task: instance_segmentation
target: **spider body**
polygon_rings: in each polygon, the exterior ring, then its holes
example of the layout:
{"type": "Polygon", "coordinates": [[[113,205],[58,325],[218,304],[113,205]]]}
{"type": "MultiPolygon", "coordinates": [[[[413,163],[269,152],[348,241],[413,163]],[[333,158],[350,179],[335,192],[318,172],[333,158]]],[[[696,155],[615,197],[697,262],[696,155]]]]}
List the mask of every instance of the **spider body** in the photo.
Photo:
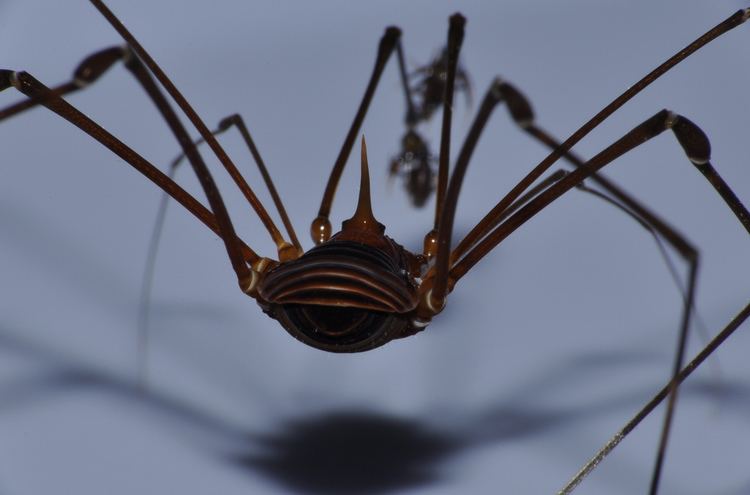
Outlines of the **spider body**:
{"type": "Polygon", "coordinates": [[[420,297],[420,277],[426,267],[426,259],[422,256],[416,256],[385,234],[385,226],[376,220],[372,211],[366,150],[363,138],[360,194],[355,214],[343,223],[340,231],[307,252],[296,260],[281,264],[263,273],[258,289],[257,301],[267,314],[278,321],[293,336],[313,347],[333,352],[360,352],[380,347],[391,340],[408,336],[424,329],[433,313],[420,308],[420,300],[427,302],[428,298],[420,297]],[[427,318],[421,318],[418,314],[428,314],[427,318]]]}
{"type": "Polygon", "coordinates": [[[269,272],[259,290],[261,307],[295,337],[308,345],[331,352],[356,352],[369,350],[380,346],[395,338],[404,337],[416,332],[410,314],[417,305],[416,285],[406,263],[407,252],[388,237],[389,245],[387,249],[334,238],[310,250],[297,260],[277,267],[269,272]]]}

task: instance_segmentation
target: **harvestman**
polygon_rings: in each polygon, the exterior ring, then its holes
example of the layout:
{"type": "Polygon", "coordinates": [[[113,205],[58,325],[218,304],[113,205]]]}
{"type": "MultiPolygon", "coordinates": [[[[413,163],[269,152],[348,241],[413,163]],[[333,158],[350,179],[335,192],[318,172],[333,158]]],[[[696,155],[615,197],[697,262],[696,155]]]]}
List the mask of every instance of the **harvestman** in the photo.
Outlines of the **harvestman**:
{"type": "MultiPolygon", "coordinates": [[[[389,181],[398,175],[403,176],[405,189],[413,205],[418,208],[422,208],[434,191],[436,179],[433,167],[435,159],[431,152],[427,143],[417,129],[420,124],[431,120],[436,110],[442,107],[448,81],[448,50],[446,48],[428,64],[407,75],[401,49],[397,52],[406,103],[406,112],[404,120],[406,130],[401,140],[401,149],[397,155],[392,158],[389,168],[389,181]],[[412,87],[407,80],[411,78],[415,80],[412,87]]],[[[454,86],[453,93],[464,93],[467,102],[467,106],[471,107],[471,85],[467,72],[458,64],[451,82],[454,86]]]]}
{"type": "Polygon", "coordinates": [[[384,234],[385,227],[375,219],[371,210],[366,145],[362,138],[360,192],[355,214],[343,223],[341,231],[333,235],[329,215],[336,188],[384,68],[394,49],[402,62],[399,28],[389,27],[381,39],[372,76],[328,181],[319,211],[310,229],[316,246],[304,253],[243,121],[237,115],[224,120],[217,131],[211,132],[151,57],[100,0],[90,0],[128,44],[96,52],[81,63],[71,81],[50,89],[25,72],[0,71],[0,89],[16,88],[29,99],[0,111],[1,120],[40,103],[75,125],[133,166],[186,208],[222,239],[242,292],[255,299],[266,314],[279,321],[289,333],[310,346],[333,352],[361,352],[422,331],[443,308],[456,283],[480,260],[511,233],[561,195],[590,178],[598,183],[616,202],[668,242],[689,264],[688,280],[677,350],[670,382],[591,460],[561,492],[570,492],[665,396],[669,398],[651,483],[651,492],[656,494],[679,384],[749,316],[749,305],[682,371],[682,365],[688,324],[693,302],[698,258],[696,250],[664,222],[596,172],[620,156],[666,130],[672,131],[691,162],[708,180],[750,234],[750,214],[709,162],[710,144],[702,131],[686,118],[663,109],[586,162],[568,151],[597,125],[654,80],[707,43],[749,19],[750,10],[739,11],[683,49],[623,93],[561,144],[534,125],[532,109],[521,93],[507,83],[496,79],[485,95],[448,179],[453,94],[465,21],[459,13],[451,17],[447,45],[447,80],[444,94],[434,228],[425,237],[423,253],[412,253],[384,234]],[[170,127],[197,176],[208,199],[210,210],[125,144],[62,99],[64,95],[87,86],[117,61],[122,61],[146,91],[170,127]],[[496,104],[504,101],[517,125],[554,150],[510,191],[451,251],[453,223],[461,185],[474,148],[496,104]],[[215,183],[196,147],[152,76],[166,89],[222,163],[262,221],[277,246],[279,261],[258,255],[237,236],[215,183]],[[232,126],[237,126],[254,155],[291,239],[287,241],[213,135],[232,126]],[[555,173],[532,186],[559,158],[565,158],[577,167],[571,173],[555,173]]]}

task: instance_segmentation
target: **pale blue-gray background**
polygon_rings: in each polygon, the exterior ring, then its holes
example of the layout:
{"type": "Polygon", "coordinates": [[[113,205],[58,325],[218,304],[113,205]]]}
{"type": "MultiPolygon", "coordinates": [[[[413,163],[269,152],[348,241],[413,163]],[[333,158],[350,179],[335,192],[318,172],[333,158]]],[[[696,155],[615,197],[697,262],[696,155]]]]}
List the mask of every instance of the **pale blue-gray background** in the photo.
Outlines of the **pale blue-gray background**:
{"type": "MultiPolygon", "coordinates": [[[[324,354],[296,342],[237,290],[221,242],[181,209],[170,210],[155,282],[150,397],[134,395],[136,313],[146,246],[160,194],[156,188],[92,140],[47,111],[36,111],[2,124],[0,135],[0,494],[52,493],[553,493],[665,382],[671,362],[681,300],[650,236],[624,215],[592,197],[574,191],[528,223],[459,283],[446,309],[423,334],[364,355],[324,354]],[[316,462],[317,453],[284,461],[304,432],[335,429],[338,422],[349,440],[365,429],[360,446],[344,454],[379,465],[339,486],[316,462]],[[424,462],[405,473],[368,451],[378,447],[408,465],[412,448],[424,462]]],[[[386,24],[400,25],[410,68],[429,60],[444,43],[448,16],[458,9],[469,18],[462,60],[472,77],[476,103],[495,74],[513,82],[532,99],[541,125],[563,138],[646,72],[744,4],[733,1],[604,2],[600,1],[412,2],[195,2],[158,0],[109,2],[211,126],[227,113],[240,112],[249,124],[304,244],[330,169],[370,73],[377,42],[386,24]]],[[[745,304],[750,293],[750,239],[667,133],[610,166],[606,172],[683,232],[703,253],[697,308],[713,335],[745,304]]],[[[661,493],[750,494],[750,386],[747,324],[683,389],[661,493]]],[[[750,26],[742,27],[713,43],[639,96],[575,149],[590,156],[664,106],[684,114],[700,125],[712,139],[715,164],[745,203],[750,202],[750,163],[748,159],[750,26]]],[[[0,66],[27,70],[49,85],[63,81],[86,54],[122,41],[86,1],[6,0],[0,4],[0,66]]],[[[399,185],[388,191],[385,169],[402,133],[402,101],[394,62],[389,63],[364,126],[372,169],[375,213],[395,239],[416,250],[431,221],[431,207],[413,212],[399,185]]],[[[546,152],[518,131],[500,107],[478,146],[459,206],[457,230],[464,232],[546,152]]],[[[179,149],[146,97],[120,66],[90,89],[69,99],[157,164],[166,165],[179,149]]],[[[645,493],[661,418],[660,413],[649,418],[582,486],[579,493],[645,493]]],[[[216,173],[240,233],[259,252],[273,257],[273,245],[223,173],[216,173]]],[[[358,168],[348,167],[333,209],[334,226],[352,213],[358,168]]],[[[253,185],[260,180],[236,134],[223,141],[253,185]]],[[[474,111],[458,99],[454,153],[474,111]]],[[[179,178],[193,191],[199,191],[188,169],[179,178]]],[[[11,89],[0,98],[3,105],[19,98],[11,89]]],[[[435,150],[439,125],[428,128],[435,150]]],[[[701,347],[698,337],[691,338],[690,356],[701,347]]]]}

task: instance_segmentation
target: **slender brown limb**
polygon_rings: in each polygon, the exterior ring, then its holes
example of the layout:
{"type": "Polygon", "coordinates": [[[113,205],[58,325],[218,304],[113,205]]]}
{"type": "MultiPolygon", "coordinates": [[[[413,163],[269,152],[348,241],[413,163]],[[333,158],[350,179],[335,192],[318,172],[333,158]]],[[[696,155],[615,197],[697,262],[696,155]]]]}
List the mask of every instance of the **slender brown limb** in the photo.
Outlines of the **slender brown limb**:
{"type": "Polygon", "coordinates": [[[714,168],[711,163],[707,161],[702,163],[694,161],[692,162],[696,167],[706,178],[720,195],[725,202],[737,217],[745,229],[750,235],[750,215],[739,199],[714,168]]]}
{"type": "Polygon", "coordinates": [[[451,287],[449,287],[450,249],[455,212],[460,190],[471,156],[489,117],[500,99],[500,94],[498,90],[499,81],[495,80],[492,84],[485,95],[476,117],[459,153],[446,195],[438,229],[437,248],[434,264],[430,271],[434,277],[434,285],[425,295],[426,299],[424,303],[435,313],[439,312],[445,304],[445,298],[451,287]]]}
{"type": "MultiPolygon", "coordinates": [[[[674,269],[663,247],[660,239],[651,225],[657,215],[599,172],[591,175],[589,179],[597,184],[612,197],[603,194],[587,187],[582,183],[577,184],[577,188],[595,195],[608,202],[628,215],[654,236],[656,243],[665,259],[669,270],[674,274],[674,269]],[[638,204],[643,216],[638,215],[628,205],[638,204]]],[[[499,86],[499,90],[514,123],[525,132],[552,150],[558,149],[561,143],[534,123],[535,117],[531,104],[527,97],[510,83],[503,81],[499,86]]],[[[453,261],[460,259],[465,253],[516,209],[512,206],[494,216],[489,212],[459,243],[454,249],[451,255],[453,261]]],[[[577,168],[585,166],[585,160],[571,151],[566,151],[561,157],[577,168]]],[[[683,290],[675,276],[678,287],[683,290]]],[[[513,205],[519,205],[521,201],[516,201],[513,205]]]]}
{"type": "MultiPolygon", "coordinates": [[[[560,142],[534,123],[535,117],[530,103],[524,95],[509,83],[503,82],[500,89],[503,94],[503,101],[507,103],[509,112],[513,120],[522,130],[554,151],[562,147],[560,142]]],[[[647,229],[646,224],[652,224],[657,215],[639,202],[629,194],[602,174],[597,173],[591,175],[589,179],[600,186],[617,200],[616,206],[632,216],[647,229]],[[638,216],[633,210],[637,204],[638,216]]],[[[491,210],[460,242],[453,251],[452,259],[460,259],[465,253],[498,224],[498,219],[508,217],[497,207],[491,210]]],[[[571,151],[565,151],[561,157],[576,167],[582,167],[586,161],[571,151]]]]}
{"type": "Polygon", "coordinates": [[[559,169],[540,181],[540,182],[532,187],[505,210],[501,216],[497,221],[493,228],[530,201],[535,197],[566,176],[569,172],[563,169],[559,169]]]}
{"type": "MultiPolygon", "coordinates": [[[[217,128],[211,131],[213,136],[217,136],[227,131],[233,127],[237,127],[253,157],[267,187],[289,236],[298,253],[288,253],[293,257],[289,259],[297,258],[302,252],[302,248],[280,197],[278,193],[262,158],[242,118],[239,114],[233,114],[221,120],[217,128]]],[[[186,156],[184,152],[176,157],[169,166],[171,170],[175,170],[186,156]]],[[[194,147],[205,143],[204,138],[199,138],[193,142],[194,147]]]]}
{"type": "Polygon", "coordinates": [[[234,114],[221,120],[214,135],[227,130],[232,126],[236,126],[252,155],[275,205],[291,241],[297,252],[296,253],[288,252],[294,258],[298,257],[302,254],[303,250],[284,206],[281,198],[276,189],[272,179],[258,150],[242,118],[239,114],[234,114]]]}
{"type": "MultiPolygon", "coordinates": [[[[584,166],[574,171],[552,187],[536,198],[490,233],[483,239],[456,264],[451,271],[451,275],[457,280],[467,272],[473,265],[513,231],[552,201],[619,156],[665,130],[669,119],[675,131],[676,122],[687,119],[670,114],[667,110],[660,112],[653,117],[637,127],[591,160],[584,166]]],[[[659,219],[654,217],[653,225],[665,239],[673,245],[684,256],[689,256],[694,250],[672,229],[659,219]]],[[[637,214],[641,214],[640,208],[638,204],[629,205],[637,214]]]]}
{"type": "Polygon", "coordinates": [[[244,262],[238,254],[235,240],[237,236],[225,205],[211,174],[197,149],[193,145],[192,140],[176,114],[146,69],[134,55],[127,58],[125,65],[138,81],[149,96],[167,123],[187,157],[206,195],[212,210],[219,221],[226,249],[241,285],[250,275],[244,262]]]}
{"type": "MultiPolygon", "coordinates": [[[[149,313],[150,309],[150,298],[157,251],[166,213],[168,196],[165,194],[160,202],[149,245],[146,264],[144,271],[139,309],[138,328],[138,346],[140,359],[138,365],[140,386],[145,386],[147,378],[149,313]]],[[[255,160],[293,243],[298,253],[288,252],[295,258],[302,254],[302,249],[280,198],[274,186],[273,182],[242,118],[239,114],[234,114],[221,120],[216,130],[212,131],[213,136],[227,131],[233,126],[237,127],[243,137],[255,160]]],[[[179,164],[187,155],[183,152],[170,164],[169,177],[173,178],[176,169],[179,164]]],[[[196,146],[205,142],[201,137],[192,144],[196,146]]]]}
{"type": "MultiPolygon", "coordinates": [[[[152,99],[170,128],[184,148],[186,141],[192,147],[187,133],[169,104],[153,82],[149,74],[127,46],[115,46],[97,52],[86,57],[75,70],[71,80],[51,89],[54,94],[61,96],[84,88],[97,80],[114,64],[119,61],[124,61],[125,65],[152,99]]],[[[158,244],[158,236],[165,213],[167,193],[166,192],[160,206],[154,234],[149,246],[149,253],[144,274],[143,288],[138,321],[139,321],[138,343],[139,353],[139,383],[143,386],[145,382],[147,339],[147,327],[148,303],[150,296],[150,290],[154,267],[154,261],[158,244]]],[[[0,120],[10,117],[40,104],[40,100],[28,98],[0,111],[0,120]]],[[[199,167],[206,168],[199,154],[188,151],[190,161],[200,161],[199,167]]],[[[173,178],[171,169],[169,179],[173,178]]]]}
{"type": "MultiPolygon", "coordinates": [[[[212,136],[208,128],[188,102],[149,54],[138,41],[125,27],[121,22],[101,0],[89,0],[121,36],[147,67],[178,105],[208,144],[257,214],[272,237],[280,251],[284,246],[285,241],[265,209],[216,139],[212,136]]],[[[232,243],[233,236],[224,241],[232,243]]]]}
{"type": "MultiPolygon", "coordinates": [[[[688,300],[687,295],[676,269],[658,233],[648,221],[656,215],[641,204],[642,211],[649,213],[646,218],[642,218],[623,203],[631,204],[638,201],[600,173],[595,173],[588,178],[598,184],[613,197],[589,187],[583,181],[575,187],[580,191],[587,192],[610,204],[630,217],[652,236],[671,276],[684,301],[688,300]]],[[[503,101],[506,102],[513,121],[521,128],[533,137],[553,150],[561,144],[556,139],[534,124],[534,114],[528,99],[519,91],[507,82],[503,82],[500,89],[503,93],[503,101]]],[[[478,224],[470,234],[477,236],[474,241],[468,234],[451,253],[452,264],[479,240],[526,203],[566,175],[566,170],[558,170],[531,188],[489,224],[478,224]]],[[[709,341],[706,324],[694,308],[692,316],[696,322],[698,331],[704,343],[709,341]]],[[[568,150],[562,158],[577,167],[585,166],[585,160],[568,150]]],[[[720,370],[717,366],[716,371],[720,376],[720,370]]]]}
{"type": "MultiPolygon", "coordinates": [[[[0,110],[0,121],[14,116],[39,105],[39,101],[27,98],[0,110]]],[[[63,96],[82,88],[75,83],[76,82],[70,81],[51,88],[49,89],[54,93],[63,96]]]]}
{"type": "Polygon", "coordinates": [[[651,481],[649,494],[653,495],[657,494],[673,419],[678,393],[678,387],[677,378],[683,365],[687,339],[695,294],[696,280],[698,268],[697,253],[689,262],[687,282],[687,290],[678,339],[671,377],[667,408],[665,412],[655,461],[651,481]]]}
{"type": "Polygon", "coordinates": [[[591,458],[571,480],[557,493],[564,495],[571,493],[625,437],[637,427],[643,419],[650,415],[653,410],[665,399],[672,389],[680,385],[717,349],[735,332],[738,327],[750,317],[750,303],[748,303],[730,322],[720,333],[681,370],[677,376],[666,385],[591,458]]]}
{"type": "Polygon", "coordinates": [[[466,20],[461,14],[456,13],[450,17],[447,44],[447,68],[445,90],[443,104],[443,111],[439,157],[438,174],[436,192],[436,206],[434,224],[434,228],[439,234],[448,183],[453,102],[454,98],[456,75],[459,55],[464,36],[464,32],[466,20]]]}
{"type": "Polygon", "coordinates": [[[373,71],[359,107],[330,174],[317,216],[311,224],[311,234],[313,242],[319,244],[327,240],[332,233],[329,217],[330,211],[338,183],[353,146],[358,133],[380,79],[385,66],[391,54],[399,41],[401,33],[399,28],[391,26],[386,29],[384,34],[380,41],[373,71]]]}
{"type": "MultiPolygon", "coordinates": [[[[51,89],[55,93],[61,96],[84,88],[94,82],[117,61],[123,60],[125,65],[152,99],[170,128],[176,136],[179,143],[186,140],[178,135],[186,134],[182,125],[176,115],[153,82],[150,76],[139,60],[130,50],[127,46],[115,46],[97,52],[85,58],[76,69],[71,80],[51,89]]],[[[280,213],[297,253],[287,245],[281,237],[274,240],[283,247],[282,253],[287,257],[298,257],[301,247],[276,190],[246,128],[240,130],[257,163],[266,184],[280,213]]],[[[10,117],[40,104],[32,99],[26,99],[0,111],[0,120],[10,117]]],[[[187,155],[183,150],[183,157],[187,155]]]]}
{"type": "MultiPolygon", "coordinates": [[[[601,173],[594,173],[588,179],[601,187],[614,198],[613,205],[630,216],[650,232],[654,232],[650,226],[654,223],[653,219],[659,216],[649,209],[624,190],[601,173]],[[635,209],[634,205],[638,205],[637,208],[640,214],[633,211],[635,209]]],[[[560,143],[545,131],[532,123],[523,129],[525,131],[552,149],[559,147],[560,143]]],[[[576,167],[583,167],[586,161],[572,152],[568,151],[563,156],[564,159],[576,167]]],[[[579,183],[579,189],[587,190],[584,185],[579,183]]]]}
{"type": "MultiPolygon", "coordinates": [[[[683,117],[663,110],[632,130],[622,138],[596,156],[582,167],[574,171],[542,193],[490,233],[451,270],[450,277],[454,283],[464,275],[468,269],[517,228],[557,198],[613,160],[666,130],[671,129],[691,162],[705,174],[725,201],[729,204],[742,224],[747,228],[745,220],[750,215],[709,163],[710,145],[705,135],[697,126],[683,117]]],[[[690,315],[692,311],[698,260],[696,250],[672,228],[657,218],[653,218],[653,226],[663,238],[671,244],[689,264],[688,282],[680,332],[673,370],[674,377],[681,367],[690,315]]],[[[651,493],[656,494],[678,390],[674,388],[669,400],[652,479],[651,493]]],[[[639,204],[633,204],[634,211],[640,215],[639,204]]],[[[430,278],[429,271],[424,278],[430,278]]],[[[436,286],[438,273],[436,269],[436,286]]]]}
{"type": "MultiPolygon", "coordinates": [[[[497,204],[484,218],[490,219],[496,217],[512,203],[556,161],[563,156],[577,143],[592,130],[633,97],[666,72],[696,51],[721,35],[745,22],[750,15],[750,9],[737,11],[737,12],[708,31],[648,74],[616,98],[575,132],[543,160],[526,176],[503,198],[497,204]]],[[[641,207],[633,208],[646,218],[651,215],[641,207]]],[[[621,194],[616,196],[630,207],[634,202],[628,200],[621,194]]]]}
{"type": "MultiPolygon", "coordinates": [[[[669,272],[684,301],[687,297],[686,290],[668,253],[658,233],[652,225],[654,218],[658,218],[657,214],[644,205],[601,173],[594,173],[588,179],[597,184],[608,194],[590,188],[583,182],[576,186],[578,190],[590,193],[609,203],[616,208],[629,216],[648,232],[653,238],[669,272]],[[640,215],[633,210],[633,205],[637,205],[640,215]]],[[[523,129],[533,137],[537,139],[552,149],[557,148],[560,143],[545,131],[534,124],[532,118],[523,129]]],[[[704,343],[709,341],[708,328],[695,307],[692,315],[697,325],[697,330],[704,343]]],[[[577,167],[583,167],[586,160],[569,151],[564,154],[562,158],[577,167]]],[[[717,377],[722,375],[717,361],[713,361],[717,377]]],[[[500,223],[496,222],[487,232],[500,223]]],[[[507,218],[509,215],[503,213],[502,218],[507,218]]]]}
{"type": "MultiPolygon", "coordinates": [[[[122,46],[116,46],[101,50],[85,58],[78,66],[74,72],[71,80],[51,88],[52,92],[60,96],[63,96],[84,88],[95,81],[115,63],[123,58],[125,52],[122,46]]],[[[39,101],[27,98],[12,105],[0,110],[0,121],[18,114],[26,110],[39,105],[39,101]]]]}
{"type": "Polygon", "coordinates": [[[405,122],[409,128],[414,126],[418,120],[413,101],[411,89],[409,83],[408,76],[405,64],[405,59],[402,44],[399,40],[396,46],[397,56],[399,66],[399,70],[402,86],[404,93],[407,110],[405,118],[405,122]]]}
{"type": "MultiPolygon", "coordinates": [[[[28,97],[34,99],[47,108],[85,132],[106,147],[148,178],[192,213],[209,228],[224,239],[225,231],[221,220],[216,217],[193,197],[168,177],[133,150],[41,83],[25,72],[18,73],[6,70],[0,70],[0,90],[13,86],[28,97]]],[[[233,266],[237,266],[239,273],[250,275],[246,263],[255,263],[261,259],[256,253],[235,236],[232,244],[239,253],[233,260],[233,266]]]]}
{"type": "MultiPolygon", "coordinates": [[[[242,118],[239,114],[233,114],[221,120],[217,128],[212,131],[212,135],[217,136],[227,131],[232,127],[237,127],[253,157],[267,187],[289,236],[298,253],[288,253],[293,254],[295,259],[301,254],[302,248],[280,197],[278,193],[262,158],[242,118]]],[[[175,169],[187,155],[183,152],[172,161],[170,168],[175,169]]],[[[198,146],[206,142],[203,138],[199,138],[193,142],[193,146],[198,146]]]]}
{"type": "MultiPolygon", "coordinates": [[[[627,215],[637,223],[651,235],[670,275],[684,302],[688,301],[686,290],[677,269],[666,248],[663,241],[654,227],[623,204],[616,199],[609,196],[605,193],[589,187],[584,183],[579,183],[576,187],[577,190],[591,194],[608,203],[627,215]]],[[[710,339],[705,322],[700,315],[696,307],[694,305],[692,317],[696,324],[696,331],[698,332],[703,344],[706,344],[710,339]]],[[[717,360],[712,361],[713,371],[719,381],[722,373],[717,360]]],[[[503,215],[503,219],[508,217],[510,215],[503,215]]],[[[596,173],[592,178],[596,176],[602,176],[596,173]]]]}
{"type": "MultiPolygon", "coordinates": [[[[506,103],[512,119],[522,130],[554,151],[560,147],[561,143],[546,132],[534,124],[535,116],[529,100],[509,82],[502,81],[498,88],[502,95],[502,101],[506,103]]],[[[508,216],[507,211],[501,211],[494,207],[459,243],[454,249],[451,256],[451,260],[458,260],[472,247],[504,219],[508,216]]],[[[591,175],[590,179],[599,185],[617,200],[613,204],[635,218],[640,223],[645,226],[656,215],[641,204],[641,209],[645,214],[645,218],[639,218],[623,204],[634,204],[636,200],[600,173],[591,175]]],[[[586,161],[571,151],[565,151],[561,157],[576,167],[582,167],[586,161]]]]}

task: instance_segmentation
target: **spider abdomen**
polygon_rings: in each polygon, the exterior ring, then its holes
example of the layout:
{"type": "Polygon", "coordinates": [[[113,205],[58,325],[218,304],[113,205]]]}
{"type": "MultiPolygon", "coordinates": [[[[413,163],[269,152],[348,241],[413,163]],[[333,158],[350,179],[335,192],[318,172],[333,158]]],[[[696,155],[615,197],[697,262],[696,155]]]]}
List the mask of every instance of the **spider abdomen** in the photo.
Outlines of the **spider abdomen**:
{"type": "Polygon", "coordinates": [[[387,251],[352,241],[340,241],[334,239],[310,250],[297,260],[280,265],[267,273],[259,288],[261,304],[269,315],[278,320],[290,334],[311,346],[333,352],[357,352],[372,349],[404,334],[409,321],[406,315],[416,307],[418,300],[416,290],[400,260],[396,248],[387,251]]]}

